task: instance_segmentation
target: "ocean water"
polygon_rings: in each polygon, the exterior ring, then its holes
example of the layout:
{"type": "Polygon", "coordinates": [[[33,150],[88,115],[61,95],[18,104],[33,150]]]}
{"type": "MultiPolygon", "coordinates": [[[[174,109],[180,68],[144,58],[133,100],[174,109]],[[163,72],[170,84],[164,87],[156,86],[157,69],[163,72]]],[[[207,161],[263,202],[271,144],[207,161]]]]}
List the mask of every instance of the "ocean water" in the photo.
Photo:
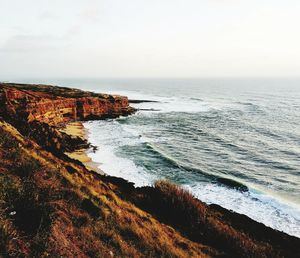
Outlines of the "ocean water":
{"type": "Polygon", "coordinates": [[[201,200],[209,204],[214,203],[248,216],[273,228],[300,237],[300,80],[292,79],[184,79],[177,80],[156,79],[135,79],[129,80],[63,80],[46,81],[61,85],[78,87],[99,92],[115,93],[126,95],[131,99],[142,99],[158,101],[132,105],[142,110],[134,115],[113,120],[85,122],[85,126],[89,132],[90,142],[99,148],[96,152],[89,154],[93,160],[100,163],[100,167],[108,174],[124,178],[136,184],[136,186],[151,185],[155,180],[167,179],[182,185],[201,200]]]}

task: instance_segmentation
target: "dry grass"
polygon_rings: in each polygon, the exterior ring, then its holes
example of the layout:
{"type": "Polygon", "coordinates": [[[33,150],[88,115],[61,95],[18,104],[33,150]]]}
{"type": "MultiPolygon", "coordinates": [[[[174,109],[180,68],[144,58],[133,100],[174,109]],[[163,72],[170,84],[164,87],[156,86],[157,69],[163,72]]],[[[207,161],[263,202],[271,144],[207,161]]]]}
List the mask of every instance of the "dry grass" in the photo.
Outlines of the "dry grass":
{"type": "MultiPolygon", "coordinates": [[[[154,187],[135,189],[123,180],[114,178],[100,176],[87,170],[82,164],[73,161],[63,156],[59,157],[41,148],[34,142],[23,137],[10,125],[0,121],[0,255],[4,257],[42,257],[46,256],[81,257],[201,257],[212,256],[247,257],[269,257],[288,256],[294,252],[293,246],[300,242],[292,241],[290,252],[286,247],[285,253],[280,253],[262,238],[258,241],[253,234],[249,235],[247,230],[240,230],[227,218],[223,217],[216,211],[196,199],[188,192],[169,182],[161,181],[156,183],[154,187]]],[[[284,240],[280,234],[279,240],[284,240]]],[[[280,241],[275,243],[280,247],[280,241]]]]}
{"type": "Polygon", "coordinates": [[[180,230],[186,236],[194,241],[211,246],[227,255],[237,257],[277,257],[277,253],[267,242],[258,242],[243,232],[234,228],[229,224],[219,219],[213,211],[205,204],[196,199],[191,193],[172,183],[167,181],[159,181],[155,183],[154,188],[148,188],[142,189],[136,194],[134,202],[141,207],[155,215],[160,220],[180,230]]]}
{"type": "Polygon", "coordinates": [[[29,140],[19,141],[15,136],[13,128],[1,121],[0,132],[0,157],[2,162],[0,173],[0,244],[1,256],[28,257],[58,256],[71,257],[201,257],[216,254],[213,249],[191,241],[181,235],[173,229],[160,223],[149,214],[137,208],[132,204],[122,199],[112,190],[115,186],[105,183],[96,175],[92,174],[79,164],[73,163],[68,160],[62,160],[48,152],[38,148],[35,143],[28,144],[29,140]]]}

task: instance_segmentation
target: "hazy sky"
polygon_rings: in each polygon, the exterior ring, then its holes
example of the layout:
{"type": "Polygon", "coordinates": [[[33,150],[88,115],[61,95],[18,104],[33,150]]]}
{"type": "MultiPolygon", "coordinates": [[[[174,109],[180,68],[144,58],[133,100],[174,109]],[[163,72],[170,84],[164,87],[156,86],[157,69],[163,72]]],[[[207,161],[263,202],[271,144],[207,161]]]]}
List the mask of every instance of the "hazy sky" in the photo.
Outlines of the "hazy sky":
{"type": "Polygon", "coordinates": [[[0,81],[26,77],[44,78],[51,77],[210,77],[235,76],[271,76],[300,77],[300,0],[150,0],[0,0],[0,81]]]}

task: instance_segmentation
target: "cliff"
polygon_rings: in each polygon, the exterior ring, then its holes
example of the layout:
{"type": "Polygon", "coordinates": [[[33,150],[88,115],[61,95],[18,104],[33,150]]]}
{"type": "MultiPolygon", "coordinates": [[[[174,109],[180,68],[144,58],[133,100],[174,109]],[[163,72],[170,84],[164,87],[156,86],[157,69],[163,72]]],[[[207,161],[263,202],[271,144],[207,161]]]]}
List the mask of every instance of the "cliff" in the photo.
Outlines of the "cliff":
{"type": "Polygon", "coordinates": [[[78,137],[73,137],[58,130],[66,122],[81,119],[100,119],[133,113],[134,109],[128,106],[127,97],[98,94],[72,89],[40,85],[1,84],[0,127],[0,257],[159,257],[296,257],[300,252],[300,239],[269,228],[246,217],[214,205],[209,206],[196,199],[190,194],[179,187],[168,182],[158,182],[152,187],[135,188],[133,184],[119,178],[100,175],[92,171],[87,170],[83,164],[66,156],[63,152],[89,146],[87,142],[78,137]]]}
{"type": "Polygon", "coordinates": [[[18,120],[23,120],[27,122],[37,121],[46,123],[50,125],[57,125],[66,123],[71,121],[110,118],[116,117],[122,115],[128,115],[133,113],[134,109],[129,106],[127,97],[115,95],[89,93],[85,92],[80,95],[80,90],[41,85],[4,84],[0,84],[0,115],[12,118],[16,116],[18,120]],[[46,87],[49,92],[44,92],[46,87]]]}

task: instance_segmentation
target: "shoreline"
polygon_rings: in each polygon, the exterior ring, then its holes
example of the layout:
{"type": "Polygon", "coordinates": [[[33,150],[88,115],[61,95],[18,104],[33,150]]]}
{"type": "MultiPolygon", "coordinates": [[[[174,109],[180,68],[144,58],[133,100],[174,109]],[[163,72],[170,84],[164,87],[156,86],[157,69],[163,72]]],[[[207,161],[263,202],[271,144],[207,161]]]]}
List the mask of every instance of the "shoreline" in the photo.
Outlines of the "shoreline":
{"type": "MultiPolygon", "coordinates": [[[[287,219],[284,217],[289,216],[293,219],[298,217],[298,207],[292,203],[288,203],[281,199],[262,191],[248,185],[249,187],[247,194],[243,194],[243,191],[235,191],[235,188],[223,184],[213,188],[207,187],[207,192],[199,191],[200,187],[196,186],[192,189],[192,185],[186,185],[188,190],[200,201],[204,202],[209,205],[219,205],[224,208],[249,217],[259,223],[263,223],[264,225],[273,229],[281,231],[293,236],[299,237],[299,233],[287,225],[287,219]],[[237,205],[237,200],[242,200],[245,205],[237,205]],[[222,190],[222,197],[217,197],[222,190]],[[249,205],[253,209],[246,210],[249,205]],[[278,211],[277,216],[273,215],[273,214],[278,211]],[[260,214],[265,214],[264,216],[260,214]]],[[[95,158],[99,162],[104,162],[103,167],[106,174],[107,175],[120,178],[134,184],[136,188],[147,186],[151,186],[151,182],[147,181],[147,177],[143,177],[141,173],[137,173],[132,167],[128,171],[123,165],[110,167],[110,164],[121,164],[123,159],[128,160],[128,156],[121,156],[122,160],[118,160],[119,157],[114,154],[114,150],[109,147],[111,145],[104,144],[98,137],[100,128],[99,128],[86,124],[89,131],[89,134],[94,141],[93,144],[97,146],[102,146],[95,158]],[[108,159],[103,160],[103,153],[107,155],[106,149],[111,154],[108,159]],[[144,180],[145,184],[138,184],[144,180]]],[[[101,129],[101,135],[108,135],[105,133],[111,129],[104,129],[106,128],[115,128],[110,126],[103,126],[101,129]]],[[[154,181],[160,179],[154,177],[154,181]]],[[[111,138],[108,142],[111,144],[111,138]]]]}
{"type": "MultiPolygon", "coordinates": [[[[98,163],[94,161],[89,157],[88,153],[91,149],[87,149],[83,148],[84,149],[79,149],[73,152],[66,152],[65,154],[69,157],[73,159],[75,159],[81,162],[88,170],[97,172],[98,174],[105,175],[104,171],[99,168],[100,163],[98,163]]],[[[77,121],[75,122],[71,122],[66,124],[64,128],[59,131],[61,131],[73,137],[79,137],[89,142],[88,139],[88,132],[86,128],[84,126],[82,122],[77,121]]]]}
{"type": "Polygon", "coordinates": [[[106,165],[110,160],[105,159],[105,146],[111,146],[113,142],[103,142],[104,128],[118,140],[123,136],[118,130],[114,132],[104,126],[94,127],[84,121],[115,117],[132,114],[135,109],[129,107],[126,96],[119,99],[109,95],[100,95],[101,101],[91,93],[82,93],[73,89],[34,85],[8,87],[0,85],[0,141],[1,175],[0,180],[1,186],[0,200],[2,211],[0,215],[0,246],[4,253],[13,256],[79,256],[99,256],[142,257],[146,256],[191,257],[294,257],[294,253],[299,253],[300,239],[283,232],[271,228],[248,217],[217,205],[207,205],[180,186],[167,181],[158,181],[153,186],[138,187],[123,178],[104,174],[99,168],[99,164],[107,171],[106,165]],[[101,147],[99,155],[92,155],[93,147],[88,140],[101,147]],[[65,124],[65,128],[58,127],[65,124]]]}

